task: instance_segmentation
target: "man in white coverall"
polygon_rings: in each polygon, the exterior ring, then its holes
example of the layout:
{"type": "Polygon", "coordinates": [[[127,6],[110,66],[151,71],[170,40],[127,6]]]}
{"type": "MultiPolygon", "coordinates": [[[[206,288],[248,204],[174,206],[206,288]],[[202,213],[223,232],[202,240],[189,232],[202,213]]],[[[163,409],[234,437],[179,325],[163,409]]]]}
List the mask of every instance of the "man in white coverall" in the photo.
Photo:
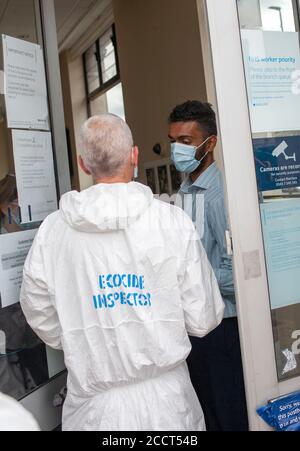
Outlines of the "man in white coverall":
{"type": "Polygon", "coordinates": [[[191,347],[188,335],[204,337],[222,321],[224,307],[215,277],[191,220],[181,209],[156,200],[148,187],[132,181],[138,170],[138,149],[134,147],[131,131],[124,121],[112,115],[103,115],[92,118],[83,125],[80,164],[85,173],[92,175],[95,185],[81,193],[71,192],[62,197],[59,211],[49,216],[39,230],[24,267],[24,278],[21,294],[21,304],[28,322],[43,341],[53,348],[63,350],[68,371],[68,392],[63,411],[63,430],[114,431],[192,431],[205,430],[203,413],[191,383],[186,363],[191,347]]]}

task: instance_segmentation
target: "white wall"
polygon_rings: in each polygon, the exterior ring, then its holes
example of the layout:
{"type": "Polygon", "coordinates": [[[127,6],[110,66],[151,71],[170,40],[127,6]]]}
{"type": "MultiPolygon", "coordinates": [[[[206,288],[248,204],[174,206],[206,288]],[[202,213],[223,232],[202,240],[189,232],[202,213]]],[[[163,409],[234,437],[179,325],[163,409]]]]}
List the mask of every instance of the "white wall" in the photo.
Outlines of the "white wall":
{"type": "MultiPolygon", "coordinates": [[[[171,154],[168,139],[168,117],[174,106],[187,100],[195,99],[207,101],[207,96],[202,52],[197,4],[197,0],[129,0],[113,0],[113,6],[118,44],[121,78],[123,88],[126,119],[133,131],[135,142],[140,148],[140,181],[146,182],[144,164],[156,160],[168,158],[171,154]],[[154,154],[152,148],[156,143],[160,143],[164,152],[161,157],[154,154]]],[[[73,123],[73,139],[77,154],[81,153],[78,139],[81,125],[87,118],[84,77],[81,57],[72,60],[69,55],[64,61],[68,69],[66,87],[69,83],[69,93],[64,99],[72,110],[72,119],[70,112],[66,115],[73,123]]],[[[80,171],[78,180],[81,189],[91,186],[92,180],[80,171]]]]}
{"type": "Polygon", "coordinates": [[[88,117],[87,110],[86,95],[82,57],[79,57],[72,61],[67,52],[66,52],[60,55],[60,60],[64,98],[64,103],[66,124],[70,131],[71,144],[73,155],[73,162],[75,174],[73,182],[73,188],[80,190],[84,190],[92,185],[92,178],[83,173],[79,168],[77,163],[77,159],[80,154],[80,139],[79,141],[81,127],[88,117]]]}
{"type": "Polygon", "coordinates": [[[132,0],[128,1],[120,0],[114,0],[113,3],[119,54],[121,75],[123,86],[126,118],[133,131],[134,137],[141,150],[140,164],[141,181],[146,182],[143,164],[158,158],[151,150],[156,143],[161,143],[164,153],[161,158],[169,157],[168,128],[167,120],[169,114],[174,106],[187,100],[196,99],[207,101],[205,84],[198,15],[196,0],[132,0]]]}

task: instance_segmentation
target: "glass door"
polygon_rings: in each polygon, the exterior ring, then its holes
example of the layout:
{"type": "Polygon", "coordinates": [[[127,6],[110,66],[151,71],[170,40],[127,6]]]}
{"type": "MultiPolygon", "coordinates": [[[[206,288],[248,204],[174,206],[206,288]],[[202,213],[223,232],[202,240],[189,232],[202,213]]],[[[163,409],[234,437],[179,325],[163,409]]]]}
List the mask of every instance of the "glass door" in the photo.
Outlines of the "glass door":
{"type": "Polygon", "coordinates": [[[63,388],[65,381],[63,354],[55,352],[44,345],[27,324],[19,303],[19,296],[24,262],[39,227],[46,216],[58,209],[58,197],[70,187],[63,114],[58,73],[58,56],[53,2],[33,0],[0,0],[0,196],[0,391],[18,400],[34,414],[43,429],[48,430],[57,426],[60,422],[60,410],[53,407],[54,396],[63,388]],[[47,16],[47,22],[42,19],[47,16]]]}
{"type": "Polygon", "coordinates": [[[277,372],[279,381],[290,379],[300,375],[300,346],[298,349],[300,334],[300,289],[298,283],[300,272],[300,99],[298,89],[298,79],[300,71],[299,22],[297,3],[291,0],[263,0],[252,2],[252,8],[247,4],[248,11],[244,10],[245,2],[238,0],[238,6],[250,115],[256,173],[263,233],[274,338],[277,372]]]}
{"type": "Polygon", "coordinates": [[[226,9],[221,9],[218,0],[210,0],[202,3],[204,9],[203,20],[209,37],[211,60],[211,70],[215,83],[211,88],[209,95],[218,108],[232,241],[239,321],[250,424],[252,430],[262,430],[268,428],[257,416],[256,409],[274,398],[300,389],[300,289],[298,283],[300,276],[300,97],[300,71],[299,3],[291,0],[227,0],[226,9]]]}

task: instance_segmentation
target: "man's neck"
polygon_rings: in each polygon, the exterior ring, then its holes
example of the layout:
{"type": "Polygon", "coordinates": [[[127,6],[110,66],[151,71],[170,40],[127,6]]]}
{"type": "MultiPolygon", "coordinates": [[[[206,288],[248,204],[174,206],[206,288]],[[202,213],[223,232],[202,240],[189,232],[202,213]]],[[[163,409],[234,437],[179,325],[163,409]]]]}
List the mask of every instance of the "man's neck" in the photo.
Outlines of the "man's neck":
{"type": "Polygon", "coordinates": [[[211,165],[215,163],[215,162],[213,159],[212,161],[208,161],[202,166],[201,164],[200,169],[197,170],[190,175],[190,180],[191,180],[193,184],[211,165]]]}
{"type": "Polygon", "coordinates": [[[101,184],[127,184],[133,181],[132,180],[130,177],[121,176],[121,177],[103,178],[94,180],[94,185],[101,184]]]}

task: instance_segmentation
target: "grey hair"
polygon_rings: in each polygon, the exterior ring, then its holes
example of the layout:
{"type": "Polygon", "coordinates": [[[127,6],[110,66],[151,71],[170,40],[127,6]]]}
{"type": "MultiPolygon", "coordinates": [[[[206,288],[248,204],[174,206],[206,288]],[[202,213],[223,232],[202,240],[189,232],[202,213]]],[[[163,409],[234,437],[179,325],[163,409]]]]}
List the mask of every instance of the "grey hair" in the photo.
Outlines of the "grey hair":
{"type": "Polygon", "coordinates": [[[111,114],[104,114],[90,118],[83,126],[81,132],[81,157],[86,167],[91,173],[94,179],[100,179],[104,177],[110,177],[118,175],[127,164],[133,147],[133,139],[131,131],[128,125],[120,118],[111,114]]]}

